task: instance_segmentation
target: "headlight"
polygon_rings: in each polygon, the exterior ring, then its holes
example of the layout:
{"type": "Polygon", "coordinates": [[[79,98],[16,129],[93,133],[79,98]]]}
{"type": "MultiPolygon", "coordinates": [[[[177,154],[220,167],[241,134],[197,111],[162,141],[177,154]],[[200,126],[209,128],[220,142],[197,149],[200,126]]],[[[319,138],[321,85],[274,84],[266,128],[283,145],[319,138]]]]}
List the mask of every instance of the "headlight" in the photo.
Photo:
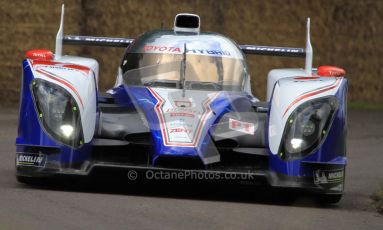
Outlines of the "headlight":
{"type": "Polygon", "coordinates": [[[331,96],[306,102],[298,107],[288,118],[279,150],[279,156],[284,160],[293,160],[302,158],[308,155],[321,145],[333,120],[335,112],[338,107],[338,101],[335,96],[331,96]]]}
{"type": "Polygon", "coordinates": [[[34,79],[31,86],[35,104],[40,122],[47,133],[56,140],[66,145],[73,147],[78,147],[83,144],[83,134],[79,110],[75,101],[69,93],[62,87],[40,79],[34,79]]]}

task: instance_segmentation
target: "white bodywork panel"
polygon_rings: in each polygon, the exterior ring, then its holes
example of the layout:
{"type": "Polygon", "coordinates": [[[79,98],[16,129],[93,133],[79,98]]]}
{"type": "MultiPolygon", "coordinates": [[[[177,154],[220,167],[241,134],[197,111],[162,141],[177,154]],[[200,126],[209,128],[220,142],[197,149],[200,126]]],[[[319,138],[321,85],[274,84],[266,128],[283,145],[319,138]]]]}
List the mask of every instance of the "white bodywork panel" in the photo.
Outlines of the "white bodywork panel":
{"type": "Polygon", "coordinates": [[[313,99],[336,94],[344,78],[324,77],[311,79],[297,78],[290,77],[292,78],[285,78],[278,80],[275,85],[271,101],[271,109],[270,113],[268,134],[269,146],[272,154],[277,154],[287,120],[291,113],[300,105],[308,101],[313,99]]]}
{"type": "Polygon", "coordinates": [[[54,61],[56,61],[66,63],[70,63],[78,65],[83,66],[90,68],[93,72],[95,76],[97,85],[98,88],[99,70],[99,65],[97,61],[95,59],[82,57],[65,55],[66,56],[63,56],[59,59],[54,61]]]}
{"type": "Polygon", "coordinates": [[[269,102],[271,98],[272,93],[275,83],[279,80],[283,78],[291,77],[295,77],[306,76],[306,72],[305,69],[293,68],[287,68],[285,69],[275,69],[271,70],[268,74],[267,85],[267,95],[266,100],[269,102]]]}
{"type": "Polygon", "coordinates": [[[47,61],[41,62],[33,60],[30,60],[33,74],[35,78],[39,78],[60,86],[66,90],[75,100],[79,108],[81,118],[84,137],[84,142],[86,143],[90,142],[93,138],[96,120],[96,102],[97,88],[95,78],[97,75],[94,71],[98,71],[98,63],[94,60],[85,58],[64,56],[60,59],[54,61],[60,61],[60,63],[47,61]]]}

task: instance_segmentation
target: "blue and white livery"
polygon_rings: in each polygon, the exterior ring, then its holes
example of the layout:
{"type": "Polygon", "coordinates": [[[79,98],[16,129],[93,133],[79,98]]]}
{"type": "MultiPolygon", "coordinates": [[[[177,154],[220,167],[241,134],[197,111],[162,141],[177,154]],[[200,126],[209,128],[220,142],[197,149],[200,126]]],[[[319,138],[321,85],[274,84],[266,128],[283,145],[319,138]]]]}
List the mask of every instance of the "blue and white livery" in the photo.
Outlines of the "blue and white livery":
{"type": "Polygon", "coordinates": [[[274,187],[297,188],[317,193],[324,202],[337,203],[343,194],[346,162],[346,138],[347,80],[343,69],[330,66],[312,67],[313,52],[310,41],[308,20],[306,48],[273,47],[250,45],[238,45],[230,39],[220,34],[200,31],[200,17],[193,14],[177,14],[173,30],[155,30],[147,32],[135,39],[63,35],[63,12],[57,37],[55,53],[45,50],[32,50],[27,52],[23,65],[19,127],[16,142],[16,167],[18,181],[30,183],[40,179],[71,175],[80,176],[91,176],[101,172],[110,176],[126,176],[130,169],[145,173],[147,170],[184,172],[188,170],[198,173],[217,175],[225,174],[242,175],[238,181],[242,183],[244,174],[249,176],[245,182],[257,184],[262,182],[274,187]],[[90,58],[62,55],[62,44],[125,47],[126,51],[119,66],[115,85],[105,93],[98,91],[98,62],[90,58]],[[268,77],[266,101],[260,101],[251,93],[251,80],[245,54],[305,57],[305,68],[275,69],[270,71],[268,77]]]}

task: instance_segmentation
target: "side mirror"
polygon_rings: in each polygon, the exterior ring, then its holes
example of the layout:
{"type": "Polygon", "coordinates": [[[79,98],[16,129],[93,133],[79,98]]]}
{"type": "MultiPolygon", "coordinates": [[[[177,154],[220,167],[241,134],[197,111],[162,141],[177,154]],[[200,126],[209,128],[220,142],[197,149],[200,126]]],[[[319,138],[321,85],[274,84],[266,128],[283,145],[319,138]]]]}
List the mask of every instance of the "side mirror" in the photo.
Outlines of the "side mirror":
{"type": "Polygon", "coordinates": [[[317,74],[322,77],[340,77],[345,76],[346,72],[344,69],[338,67],[332,66],[319,66],[317,70],[317,74]]]}
{"type": "Polygon", "coordinates": [[[25,53],[25,58],[35,60],[52,61],[54,56],[53,52],[48,50],[40,49],[36,49],[38,50],[30,50],[25,53]]]}

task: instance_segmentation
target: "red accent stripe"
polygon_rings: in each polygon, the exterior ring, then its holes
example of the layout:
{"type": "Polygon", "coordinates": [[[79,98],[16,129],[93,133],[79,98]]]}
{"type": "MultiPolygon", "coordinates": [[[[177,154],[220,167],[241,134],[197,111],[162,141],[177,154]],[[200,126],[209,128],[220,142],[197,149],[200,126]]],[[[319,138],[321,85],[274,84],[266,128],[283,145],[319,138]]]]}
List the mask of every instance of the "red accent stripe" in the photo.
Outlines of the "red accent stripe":
{"type": "Polygon", "coordinates": [[[43,60],[30,60],[33,67],[36,65],[48,65],[48,66],[61,64],[63,63],[58,62],[43,60]]]}
{"type": "Polygon", "coordinates": [[[69,88],[75,93],[79,100],[83,108],[84,108],[84,105],[81,97],[75,88],[68,82],[63,79],[55,77],[50,74],[46,72],[44,72],[40,70],[36,70],[37,72],[46,76],[51,79],[56,81],[64,85],[69,88]]]}
{"type": "Polygon", "coordinates": [[[88,75],[90,71],[90,67],[89,69],[88,67],[74,64],[57,62],[52,61],[40,60],[31,60],[32,67],[34,67],[36,65],[55,66],[57,66],[65,68],[78,70],[88,75]]]}
{"type": "Polygon", "coordinates": [[[299,77],[295,77],[294,80],[316,80],[321,78],[317,76],[306,77],[302,76],[301,76],[299,77]]]}
{"type": "Polygon", "coordinates": [[[163,126],[164,122],[164,120],[161,114],[160,107],[163,105],[164,101],[162,99],[155,91],[148,87],[148,89],[157,100],[158,101],[156,105],[155,104],[155,108],[157,112],[158,117],[160,120],[161,132],[165,138],[165,143],[168,143],[165,127],[163,126]]]}
{"type": "Polygon", "coordinates": [[[70,64],[65,64],[61,66],[65,68],[75,69],[80,71],[86,74],[87,75],[89,74],[90,70],[88,67],[78,65],[70,64]]]}
{"type": "Polygon", "coordinates": [[[283,118],[291,107],[292,107],[300,101],[309,97],[325,92],[335,88],[339,85],[340,81],[340,79],[337,79],[333,86],[330,86],[327,88],[322,89],[318,90],[317,89],[312,92],[309,92],[303,95],[302,95],[294,100],[287,108],[284,113],[283,116],[283,118]]]}

